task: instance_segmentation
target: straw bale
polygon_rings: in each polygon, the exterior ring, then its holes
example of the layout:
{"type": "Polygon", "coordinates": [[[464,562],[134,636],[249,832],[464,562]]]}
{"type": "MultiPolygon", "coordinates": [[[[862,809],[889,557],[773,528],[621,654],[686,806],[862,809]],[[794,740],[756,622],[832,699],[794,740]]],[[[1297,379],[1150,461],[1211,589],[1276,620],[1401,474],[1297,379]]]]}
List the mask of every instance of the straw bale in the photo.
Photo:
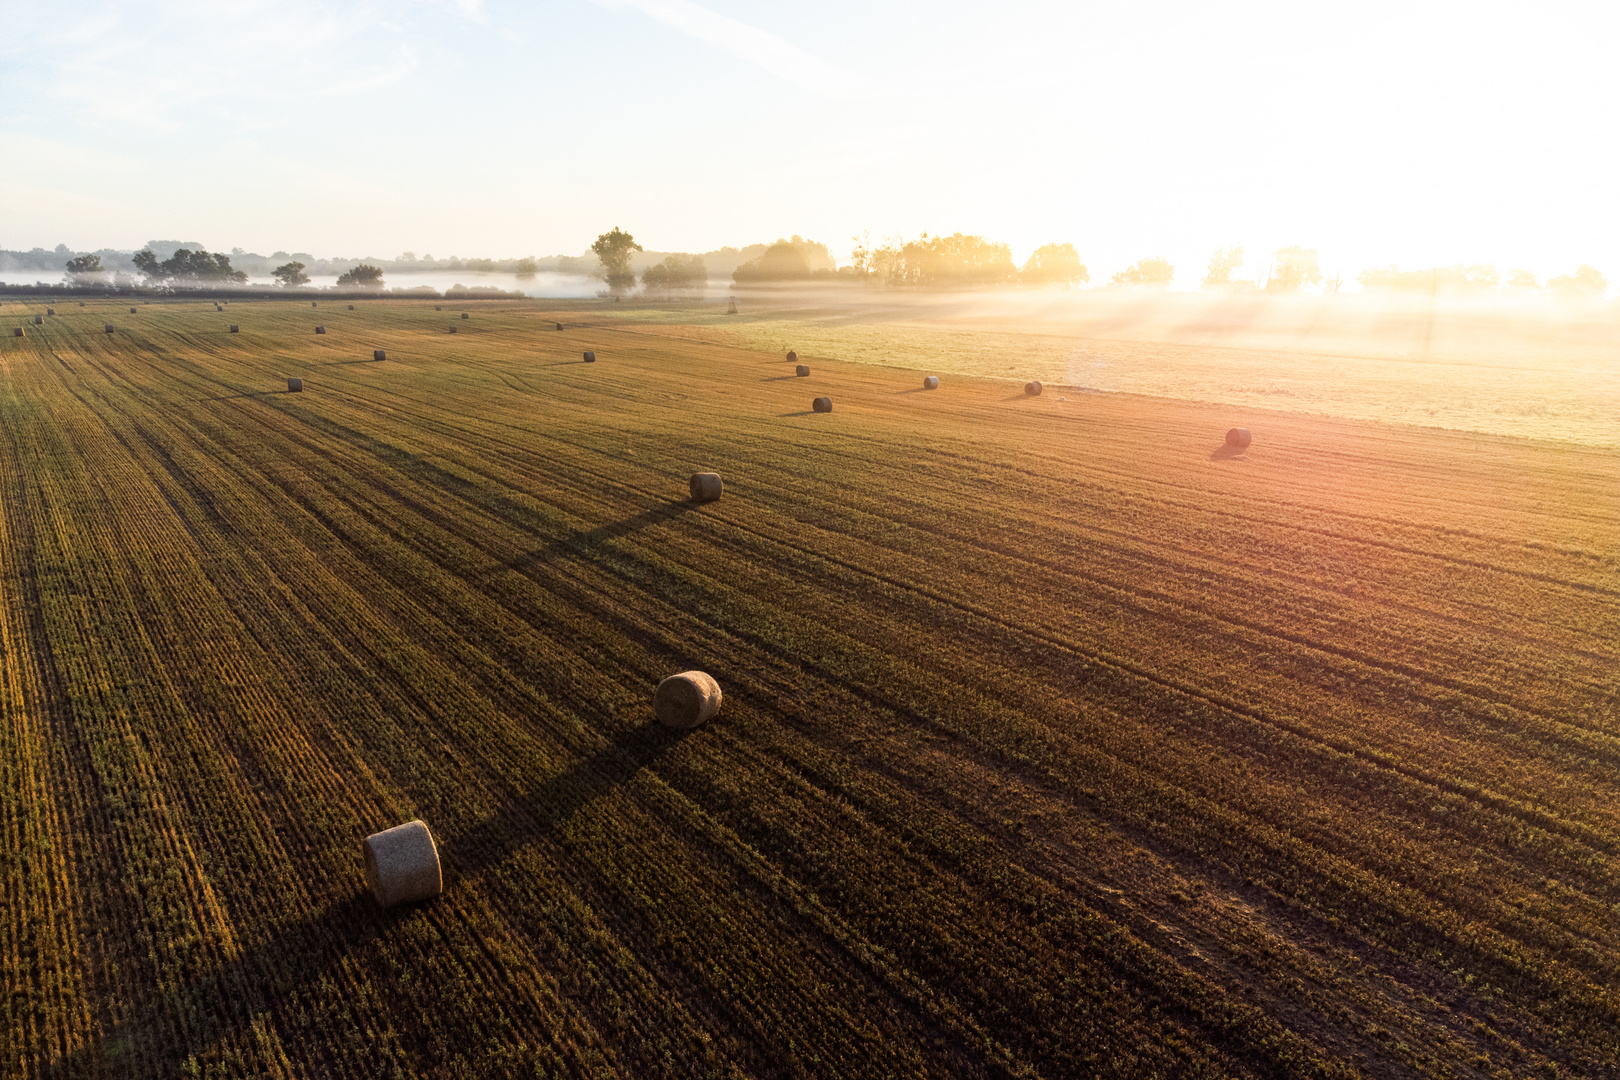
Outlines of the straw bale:
{"type": "Polygon", "coordinates": [[[317,302],[312,301],[311,303],[311,307],[314,308],[318,306],[317,302]]]}
{"type": "Polygon", "coordinates": [[[239,325],[235,324],[231,324],[229,327],[229,332],[233,334],[239,333],[239,325]]]}
{"type": "Polygon", "coordinates": [[[46,314],[53,316],[56,314],[54,308],[48,307],[46,314]]]}
{"type": "Polygon", "coordinates": [[[692,475],[689,482],[690,495],[693,502],[707,502],[714,501],[720,498],[722,493],[722,480],[719,474],[712,472],[700,472],[692,475]]]}
{"type": "Polygon", "coordinates": [[[586,363],[592,363],[596,362],[596,357],[594,351],[585,351],[583,354],[583,361],[586,363]]]}
{"type": "Polygon", "coordinates": [[[808,377],[810,374],[810,368],[805,365],[797,365],[795,371],[795,375],[798,377],[808,377]]]}
{"type": "Polygon", "coordinates": [[[443,878],[439,856],[430,830],[421,820],[414,820],[366,837],[362,844],[366,882],[380,906],[386,907],[428,899],[440,895],[443,890],[443,878]]]}
{"type": "Polygon", "coordinates": [[[470,318],[469,313],[464,312],[459,315],[461,319],[465,320],[470,318]]]}
{"type": "Polygon", "coordinates": [[[1024,390],[1025,396],[1039,396],[1043,391],[1042,383],[1038,381],[1030,381],[1025,384],[1024,390]]]}
{"type": "Polygon", "coordinates": [[[130,307],[128,310],[131,315],[137,314],[137,307],[130,307]]]}
{"type": "Polygon", "coordinates": [[[937,389],[939,385],[939,380],[937,376],[929,376],[924,378],[923,387],[928,390],[937,389]]]}
{"type": "Polygon", "coordinates": [[[347,305],[347,309],[351,311],[355,310],[355,305],[351,304],[347,305]]]}
{"type": "Polygon", "coordinates": [[[43,321],[43,317],[36,314],[33,319],[34,325],[42,325],[43,321]]]}
{"type": "Polygon", "coordinates": [[[555,325],[555,329],[558,331],[562,331],[564,328],[562,323],[558,322],[555,325]]]}
{"type": "Polygon", "coordinates": [[[319,335],[323,335],[327,332],[324,326],[315,326],[315,333],[319,335]]]}
{"type": "Polygon", "coordinates": [[[795,350],[789,350],[786,355],[785,360],[789,363],[796,363],[798,358],[795,350]]]}
{"type": "Polygon", "coordinates": [[[452,324],[448,329],[448,333],[454,334],[458,332],[458,327],[452,324]]]}
{"type": "Polygon", "coordinates": [[[303,386],[301,378],[289,377],[287,381],[288,392],[302,392],[303,386]]]}
{"type": "Polygon", "coordinates": [[[104,331],[106,334],[110,334],[114,333],[114,325],[110,324],[104,324],[104,331]]]}
{"type": "Polygon", "coordinates": [[[693,729],[715,716],[721,707],[722,693],[718,683],[705,672],[692,670],[669,676],[660,682],[654,694],[654,711],[656,719],[667,727],[683,730],[693,729]]]}
{"type": "Polygon", "coordinates": [[[1250,429],[1234,427],[1227,432],[1225,440],[1226,445],[1234,448],[1245,449],[1249,447],[1252,440],[1250,429]]]}
{"type": "Polygon", "coordinates": [[[379,349],[376,349],[373,354],[374,361],[382,361],[386,360],[386,355],[385,350],[379,349]]]}
{"type": "Polygon", "coordinates": [[[14,337],[25,337],[25,332],[23,327],[16,327],[14,330],[14,337]]]}
{"type": "Polygon", "coordinates": [[[832,402],[830,397],[816,397],[813,402],[813,411],[820,413],[828,413],[832,411],[832,402]]]}

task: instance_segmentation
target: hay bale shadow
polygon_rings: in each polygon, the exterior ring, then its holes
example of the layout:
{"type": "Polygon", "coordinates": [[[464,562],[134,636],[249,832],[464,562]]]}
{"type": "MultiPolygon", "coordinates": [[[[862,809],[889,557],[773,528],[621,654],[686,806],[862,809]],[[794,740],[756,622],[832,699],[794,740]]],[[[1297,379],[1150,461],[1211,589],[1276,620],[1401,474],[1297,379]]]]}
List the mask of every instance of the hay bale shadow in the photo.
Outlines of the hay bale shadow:
{"type": "Polygon", "coordinates": [[[793,417],[815,415],[814,410],[801,410],[778,414],[779,417],[793,417]]]}
{"type": "Polygon", "coordinates": [[[1209,454],[1209,461],[1221,460],[1242,459],[1246,458],[1247,448],[1235,447],[1224,443],[1209,454]]]}

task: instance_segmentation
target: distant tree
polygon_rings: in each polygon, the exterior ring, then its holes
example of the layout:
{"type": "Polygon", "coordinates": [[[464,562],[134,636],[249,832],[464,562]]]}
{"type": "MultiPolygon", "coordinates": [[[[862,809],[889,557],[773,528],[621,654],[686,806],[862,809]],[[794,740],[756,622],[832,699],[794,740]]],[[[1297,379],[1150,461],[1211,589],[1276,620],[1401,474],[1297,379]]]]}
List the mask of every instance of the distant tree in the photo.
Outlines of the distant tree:
{"type": "Polygon", "coordinates": [[[380,290],[383,286],[383,270],[373,265],[363,263],[353,267],[339,276],[336,283],[337,287],[343,287],[372,290],[380,290]]]}
{"type": "Polygon", "coordinates": [[[132,260],[135,266],[152,285],[167,283],[179,288],[246,283],[248,274],[231,268],[230,257],[222,253],[211,254],[201,248],[195,251],[179,247],[170,258],[160,262],[149,248],[136,253],[132,260]]]}
{"type": "Polygon", "coordinates": [[[1296,292],[1305,285],[1319,283],[1322,279],[1318,264],[1318,252],[1314,249],[1307,249],[1297,246],[1290,246],[1278,250],[1273,257],[1274,261],[1272,274],[1266,286],[1268,291],[1283,292],[1296,292]]]}
{"type": "Polygon", "coordinates": [[[1208,288],[1234,284],[1232,274],[1241,267],[1244,257],[1244,251],[1241,245],[1219,248],[1212,255],[1202,282],[1203,287],[1208,288]]]}
{"type": "Polygon", "coordinates": [[[804,280],[812,276],[810,257],[799,245],[791,241],[779,240],[767,248],[761,255],[738,266],[733,273],[733,280],[739,283],[804,280]]]}
{"type": "Polygon", "coordinates": [[[1532,272],[1521,268],[1512,270],[1509,275],[1506,287],[1517,290],[1538,290],[1540,286],[1535,276],[1532,272]]]}
{"type": "Polygon", "coordinates": [[[1592,266],[1583,264],[1571,275],[1562,275],[1551,279],[1546,283],[1549,290],[1567,297],[1593,297],[1601,295],[1606,289],[1608,284],[1603,275],[1592,266]]]}
{"type": "Polygon", "coordinates": [[[1442,290],[1454,292],[1495,290],[1500,276],[1494,267],[1482,264],[1468,265],[1458,264],[1453,266],[1403,271],[1394,266],[1364,270],[1357,277],[1358,282],[1366,289],[1386,289],[1413,292],[1426,292],[1442,290]]]}
{"type": "Polygon", "coordinates": [[[681,291],[703,289],[707,283],[707,270],[702,258],[695,255],[684,259],[678,255],[669,255],[660,263],[644,270],[642,277],[642,287],[647,293],[665,295],[681,291]]]}
{"type": "Polygon", "coordinates": [[[1026,261],[1020,273],[1020,280],[1032,284],[1062,284],[1067,285],[1089,282],[1089,271],[1081,262],[1073,245],[1069,243],[1058,244],[1054,243],[1039,247],[1026,261]]]}
{"type": "Polygon", "coordinates": [[[622,231],[616,225],[611,232],[601,234],[593,244],[592,249],[601,264],[604,278],[611,293],[616,296],[626,294],[636,286],[636,276],[629,262],[632,251],[643,251],[642,246],[636,243],[632,235],[622,231]]]}
{"type": "Polygon", "coordinates": [[[396,262],[413,263],[417,261],[417,257],[414,252],[408,251],[404,251],[398,257],[396,262]]]}
{"type": "Polygon", "coordinates": [[[537,260],[533,257],[526,257],[518,260],[514,267],[515,276],[520,280],[529,280],[537,276],[538,270],[537,260]]]}
{"type": "Polygon", "coordinates": [[[306,266],[303,262],[293,261],[276,268],[272,271],[272,275],[282,287],[293,288],[310,283],[310,278],[305,272],[306,266]]]}
{"type": "Polygon", "coordinates": [[[1163,257],[1149,257],[1141,260],[1132,266],[1113,275],[1111,282],[1113,286],[1166,288],[1174,278],[1173,266],[1163,257]]]}
{"type": "Polygon", "coordinates": [[[67,260],[65,267],[67,275],[72,279],[82,279],[105,271],[98,254],[88,254],[67,260]]]}

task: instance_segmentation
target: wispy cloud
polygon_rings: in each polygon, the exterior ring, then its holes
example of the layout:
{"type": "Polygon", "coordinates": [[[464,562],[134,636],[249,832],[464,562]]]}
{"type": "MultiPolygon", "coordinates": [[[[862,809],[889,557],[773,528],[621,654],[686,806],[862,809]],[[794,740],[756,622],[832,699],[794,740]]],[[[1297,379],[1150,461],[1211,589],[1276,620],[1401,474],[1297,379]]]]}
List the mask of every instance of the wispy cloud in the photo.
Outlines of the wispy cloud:
{"type": "Polygon", "coordinates": [[[601,6],[613,10],[630,8],[769,72],[776,77],[819,95],[830,97],[848,97],[864,89],[865,81],[861,77],[837,67],[774,34],[712,11],[688,0],[593,0],[601,6]]]}

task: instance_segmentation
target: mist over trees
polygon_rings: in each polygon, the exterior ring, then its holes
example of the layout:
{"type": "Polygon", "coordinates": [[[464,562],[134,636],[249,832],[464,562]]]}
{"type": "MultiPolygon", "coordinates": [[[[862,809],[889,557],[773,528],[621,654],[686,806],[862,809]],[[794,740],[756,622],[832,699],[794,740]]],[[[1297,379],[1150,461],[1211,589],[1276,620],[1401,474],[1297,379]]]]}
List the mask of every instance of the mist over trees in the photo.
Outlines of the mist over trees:
{"type": "Polygon", "coordinates": [[[661,262],[644,270],[642,276],[642,289],[648,295],[662,296],[702,290],[707,286],[708,275],[703,259],[699,256],[684,257],[677,255],[669,255],[661,262]]]}
{"type": "Polygon", "coordinates": [[[335,285],[339,288],[349,288],[371,290],[379,290],[383,288],[383,270],[376,266],[362,263],[351,268],[338,277],[335,285]]]}
{"type": "Polygon", "coordinates": [[[305,272],[306,264],[298,261],[292,261],[278,267],[272,271],[272,275],[280,286],[286,288],[295,288],[309,283],[311,277],[305,272]]]}
{"type": "Polygon", "coordinates": [[[1088,268],[1082,263],[1073,245],[1069,243],[1051,243],[1036,249],[1026,261],[1019,274],[1020,281],[1028,284],[1037,285],[1061,284],[1067,286],[1086,283],[1090,280],[1088,268]]]}
{"type": "Polygon", "coordinates": [[[1211,258],[1201,283],[1206,288],[1236,285],[1232,276],[1243,264],[1244,250],[1241,244],[1217,249],[1211,258]]]}
{"type": "Polygon", "coordinates": [[[149,249],[136,253],[132,260],[135,267],[146,279],[149,285],[167,285],[183,288],[241,284],[249,280],[246,273],[232,268],[229,255],[179,248],[167,259],[160,261],[157,255],[149,249]]]}
{"type": "Polygon", "coordinates": [[[608,233],[601,234],[593,244],[591,249],[596,255],[602,267],[602,275],[612,296],[622,296],[635,288],[636,276],[630,264],[631,251],[642,251],[642,246],[636,242],[631,234],[622,231],[616,226],[608,233]]]}
{"type": "Polygon", "coordinates": [[[1274,252],[1272,272],[1266,284],[1267,292],[1298,292],[1303,286],[1321,283],[1322,277],[1318,263],[1318,252],[1314,249],[1309,249],[1298,246],[1288,246],[1274,252]]]}
{"type": "Polygon", "coordinates": [[[1154,288],[1166,289],[1174,277],[1174,267],[1164,257],[1147,257],[1113,275],[1111,285],[1118,287],[1154,288]]]}

